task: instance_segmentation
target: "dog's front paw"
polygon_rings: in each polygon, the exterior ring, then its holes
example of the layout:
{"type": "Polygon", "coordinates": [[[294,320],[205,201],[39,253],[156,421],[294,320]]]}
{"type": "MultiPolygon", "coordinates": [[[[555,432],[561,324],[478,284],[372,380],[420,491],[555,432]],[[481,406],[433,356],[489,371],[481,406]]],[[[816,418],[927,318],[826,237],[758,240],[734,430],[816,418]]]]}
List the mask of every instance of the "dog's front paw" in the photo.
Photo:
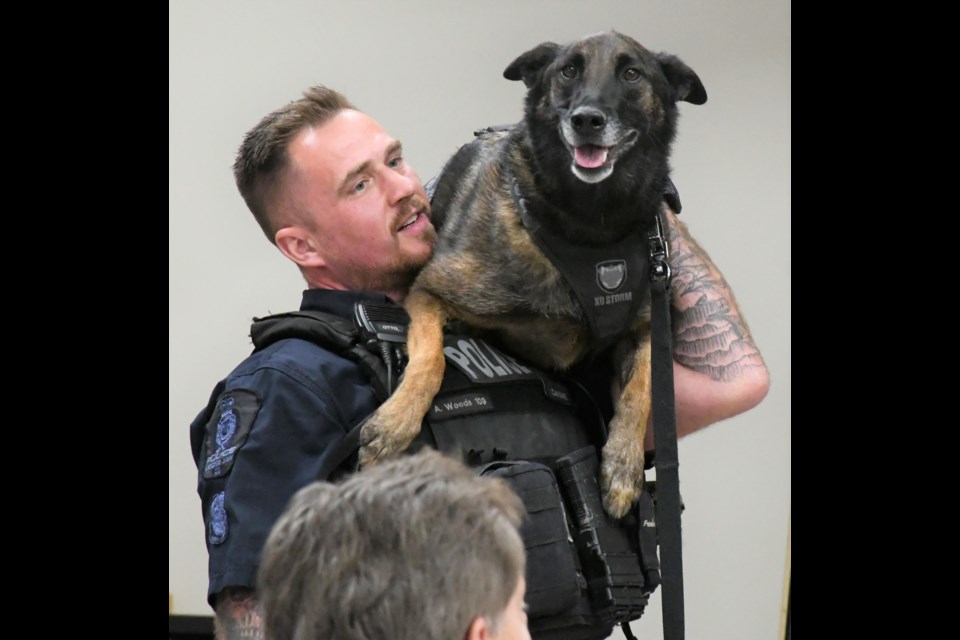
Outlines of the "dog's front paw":
{"type": "Polygon", "coordinates": [[[618,519],[625,515],[640,495],[643,484],[644,453],[642,447],[632,443],[623,446],[611,439],[603,448],[601,470],[601,486],[604,510],[612,517],[618,519]]]}
{"type": "Polygon", "coordinates": [[[359,467],[363,468],[395,455],[405,450],[419,433],[420,427],[420,418],[414,418],[398,416],[394,405],[385,404],[372,414],[363,425],[360,432],[359,467]]]}

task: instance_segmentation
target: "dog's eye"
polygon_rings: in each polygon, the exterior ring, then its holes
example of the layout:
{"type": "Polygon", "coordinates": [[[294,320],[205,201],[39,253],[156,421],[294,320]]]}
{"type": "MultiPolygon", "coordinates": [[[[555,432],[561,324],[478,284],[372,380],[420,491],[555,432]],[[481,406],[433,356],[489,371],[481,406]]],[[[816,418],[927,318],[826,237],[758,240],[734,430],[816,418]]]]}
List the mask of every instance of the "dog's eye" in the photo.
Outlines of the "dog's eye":
{"type": "Polygon", "coordinates": [[[567,65],[561,68],[561,73],[565,78],[572,79],[576,77],[578,73],[577,68],[573,65],[567,65]]]}
{"type": "Polygon", "coordinates": [[[623,74],[623,78],[629,82],[636,82],[640,77],[640,73],[638,69],[630,67],[624,70],[623,74]]]}

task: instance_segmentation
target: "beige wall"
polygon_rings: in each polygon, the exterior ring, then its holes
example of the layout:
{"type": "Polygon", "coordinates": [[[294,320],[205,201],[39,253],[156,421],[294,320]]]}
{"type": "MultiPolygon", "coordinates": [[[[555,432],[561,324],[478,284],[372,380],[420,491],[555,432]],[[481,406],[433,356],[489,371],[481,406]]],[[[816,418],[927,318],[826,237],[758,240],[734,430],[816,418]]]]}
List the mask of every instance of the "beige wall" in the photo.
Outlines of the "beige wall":
{"type": "MultiPolygon", "coordinates": [[[[516,55],[545,40],[561,41],[613,27],[654,49],[677,54],[699,73],[710,98],[703,107],[683,103],[673,165],[684,206],[682,217],[731,283],[772,372],[772,392],[759,408],[681,441],[679,449],[683,518],[683,555],[687,637],[715,640],[770,640],[778,635],[791,497],[790,416],[790,0],[550,0],[420,1],[171,0],[170,4],[169,585],[175,614],[206,614],[206,552],[187,425],[206,402],[214,385],[251,350],[247,331],[251,317],[296,308],[303,285],[298,273],[264,238],[234,188],[229,165],[244,132],[269,111],[294,98],[309,84],[324,83],[340,90],[405,143],[406,157],[425,181],[476,127],[513,122],[521,117],[523,85],[502,79],[502,71],[516,55]]],[[[645,640],[662,638],[659,592],[633,630],[645,640]]]]}

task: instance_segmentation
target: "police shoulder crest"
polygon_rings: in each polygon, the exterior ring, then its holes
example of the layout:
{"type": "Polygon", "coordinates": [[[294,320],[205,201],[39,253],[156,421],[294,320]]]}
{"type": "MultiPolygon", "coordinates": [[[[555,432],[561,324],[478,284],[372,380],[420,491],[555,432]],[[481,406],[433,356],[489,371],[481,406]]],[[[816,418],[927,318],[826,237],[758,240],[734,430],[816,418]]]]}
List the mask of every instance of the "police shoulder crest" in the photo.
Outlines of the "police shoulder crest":
{"type": "Polygon", "coordinates": [[[245,442],[254,421],[260,408],[260,398],[253,390],[237,389],[222,394],[217,400],[216,408],[206,426],[205,458],[202,465],[203,477],[209,479],[226,475],[233,466],[236,454],[245,442]]]}

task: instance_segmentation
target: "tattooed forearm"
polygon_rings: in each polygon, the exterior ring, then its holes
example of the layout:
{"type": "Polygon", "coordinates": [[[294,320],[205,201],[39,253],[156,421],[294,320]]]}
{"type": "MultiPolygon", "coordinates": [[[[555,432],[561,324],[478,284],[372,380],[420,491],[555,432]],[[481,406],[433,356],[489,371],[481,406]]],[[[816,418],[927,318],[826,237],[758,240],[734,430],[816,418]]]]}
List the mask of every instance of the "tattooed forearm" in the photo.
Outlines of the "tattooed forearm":
{"type": "Polygon", "coordinates": [[[693,240],[686,228],[671,212],[666,217],[670,248],[670,265],[673,272],[672,287],[672,322],[675,361],[686,367],[705,374],[718,381],[732,381],[747,368],[764,366],[746,323],[739,310],[732,291],[705,251],[693,240]]]}
{"type": "Polygon", "coordinates": [[[256,593],[250,589],[228,588],[219,594],[215,609],[215,618],[214,623],[216,640],[262,640],[263,637],[256,593]]]}

